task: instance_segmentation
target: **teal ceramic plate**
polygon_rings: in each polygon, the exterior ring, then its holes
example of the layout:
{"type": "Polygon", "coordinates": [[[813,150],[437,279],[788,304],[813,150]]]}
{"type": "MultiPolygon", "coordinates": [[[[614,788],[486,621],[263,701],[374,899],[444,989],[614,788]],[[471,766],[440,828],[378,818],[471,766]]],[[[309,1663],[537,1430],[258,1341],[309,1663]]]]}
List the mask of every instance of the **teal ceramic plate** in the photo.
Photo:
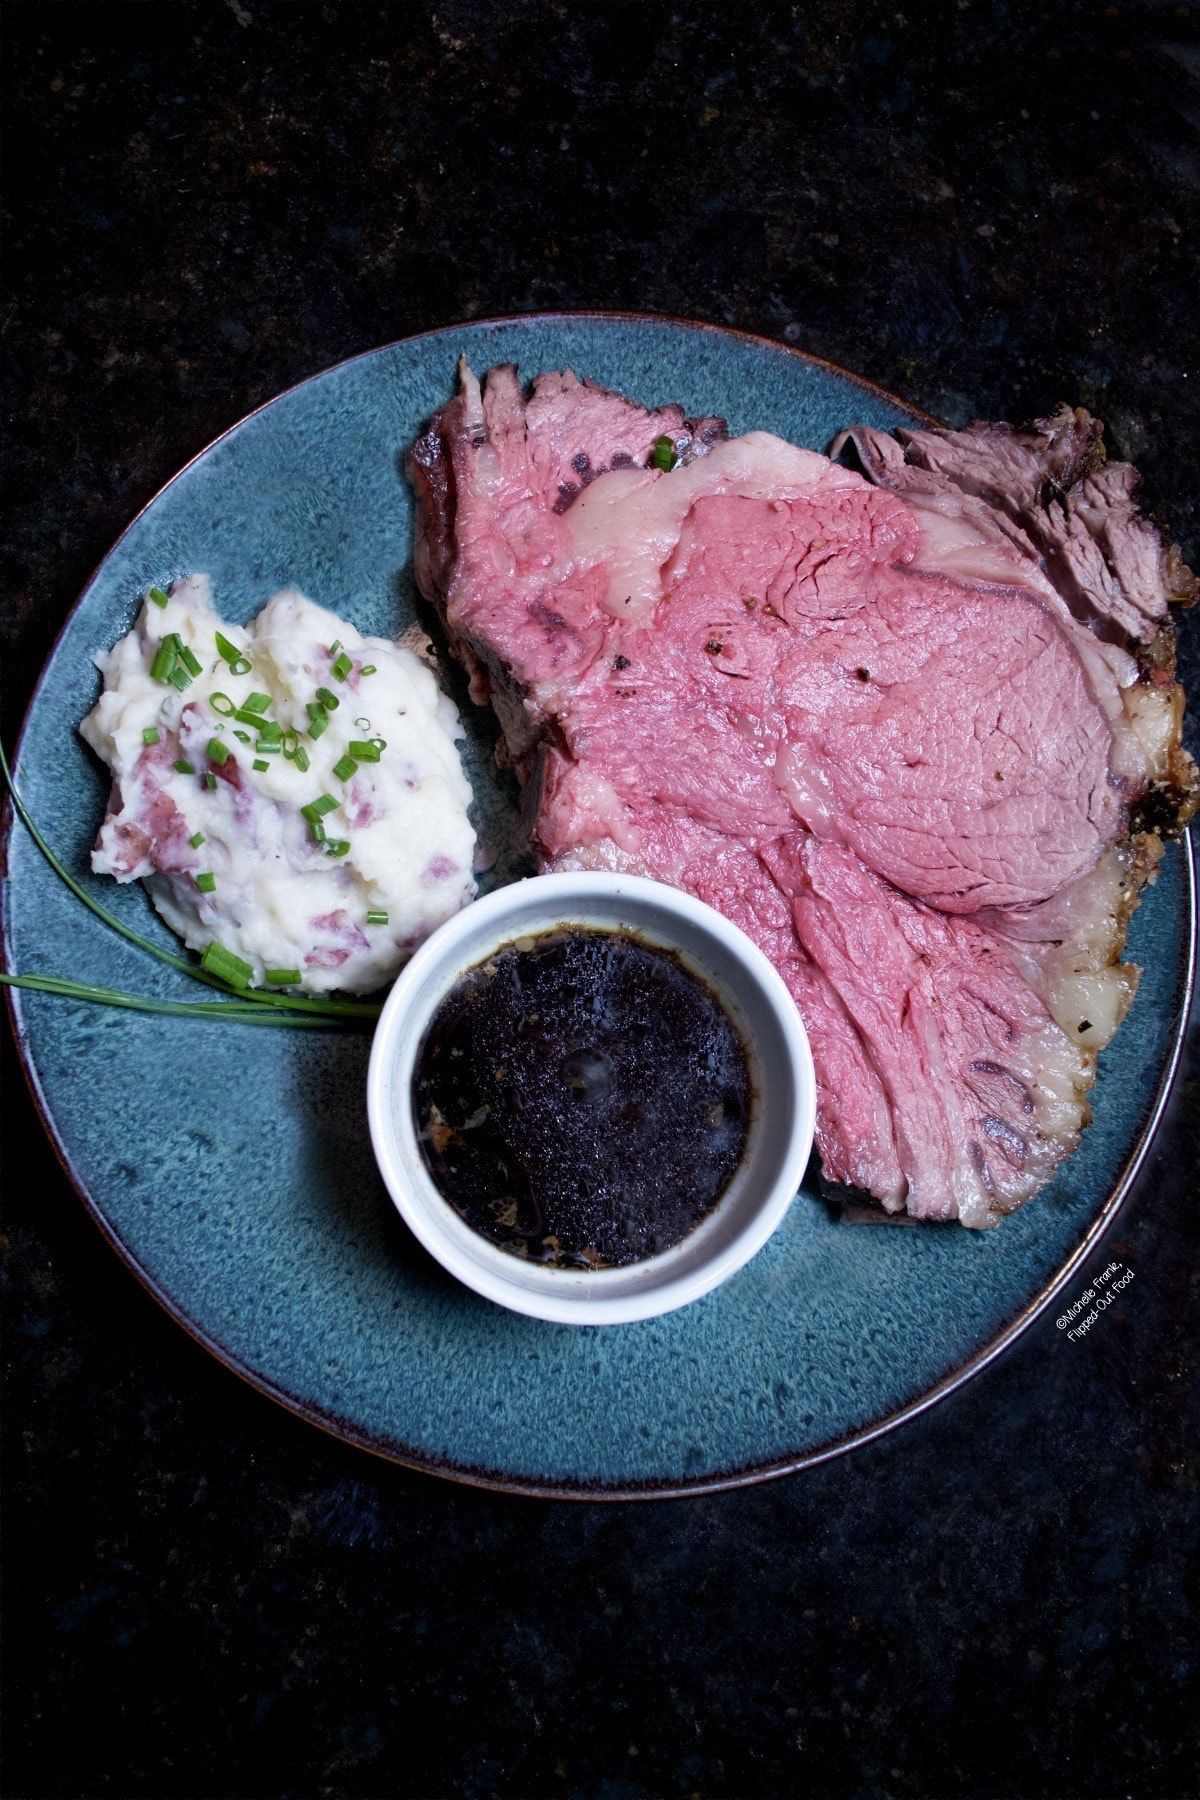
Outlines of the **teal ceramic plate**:
{"type": "MultiPolygon", "coordinates": [[[[307,1419],[373,1451],[435,1472],[519,1491],[594,1497],[658,1495],[717,1488],[796,1468],[875,1435],[951,1389],[996,1354],[1067,1280],[1116,1209],[1155,1123],[1175,1059],[1190,976],[1192,905],[1188,853],[1174,845],[1133,923],[1129,952],[1146,970],[1130,1017],[1101,1060],[1091,1130],[1052,1188],[997,1230],[856,1227],[840,1221],[807,1185],[769,1245],[720,1291],[665,1319],[616,1328],[562,1328],[505,1312],[458,1286],[405,1233],[374,1169],[365,1120],[366,1037],[289,1034],[116,1012],[26,993],[14,1000],[15,1023],[32,1084],[66,1168],[107,1238],[168,1311],[230,1367],[307,1419]]],[[[356,358],[288,392],[238,425],[180,473],[137,518],[104,562],[68,620],[34,696],[20,749],[26,799],[72,870],[84,872],[107,787],[74,730],[98,691],[92,656],[127,630],[147,585],[192,570],[208,571],[224,616],[245,620],[279,587],[293,583],[367,632],[397,634],[414,619],[411,498],[400,470],[405,447],[451,388],[461,351],[477,368],[515,359],[527,374],[566,365],[649,403],[679,400],[690,413],[724,413],[736,432],[760,426],[817,449],[856,420],[887,427],[918,415],[870,384],[777,344],[705,326],[629,315],[537,315],[442,330],[356,358]]],[[[11,834],[5,922],[10,968],[71,973],[100,984],[192,1000],[195,986],[112,936],[59,885],[19,826],[11,834]]],[[[502,851],[493,880],[521,873],[513,792],[491,764],[491,729],[450,677],[471,729],[470,760],[482,830],[502,851]]],[[[164,943],[169,940],[140,891],[96,882],[107,905],[164,943]]]]}

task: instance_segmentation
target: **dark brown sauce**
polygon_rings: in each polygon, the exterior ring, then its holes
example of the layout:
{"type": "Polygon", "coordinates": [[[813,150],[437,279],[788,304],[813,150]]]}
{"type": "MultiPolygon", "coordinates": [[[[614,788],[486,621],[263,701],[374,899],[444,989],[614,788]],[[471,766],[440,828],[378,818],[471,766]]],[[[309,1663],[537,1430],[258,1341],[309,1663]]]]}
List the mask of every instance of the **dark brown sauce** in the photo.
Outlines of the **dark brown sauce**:
{"type": "Polygon", "coordinates": [[[568,927],[510,943],[465,976],[442,1002],[420,1047],[413,1084],[414,1116],[424,1159],[439,1190],[475,1231],[523,1259],[567,1267],[598,1267],[638,1262],[680,1241],[714,1208],[742,1159],[750,1119],[751,1090],[744,1044],[720,1001],[678,956],[624,931],[568,927]]]}

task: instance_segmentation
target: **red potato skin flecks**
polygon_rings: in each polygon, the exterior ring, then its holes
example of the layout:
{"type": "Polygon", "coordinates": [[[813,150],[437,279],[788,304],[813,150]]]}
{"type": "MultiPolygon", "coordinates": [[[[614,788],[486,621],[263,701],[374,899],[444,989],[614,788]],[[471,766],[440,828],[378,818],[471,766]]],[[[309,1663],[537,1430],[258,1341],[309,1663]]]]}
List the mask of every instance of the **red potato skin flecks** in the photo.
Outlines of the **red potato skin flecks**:
{"type": "Polygon", "coordinates": [[[719,421],[688,422],[677,407],[648,411],[569,374],[538,377],[527,397],[510,367],[479,385],[469,371],[407,460],[418,503],[416,576],[471,675],[473,698],[493,704],[505,733],[500,753],[527,786],[534,844],[544,867],[626,867],[684,887],[731,917],[766,951],[789,985],[809,1031],[818,1077],[818,1144],[826,1177],[921,1217],[990,1225],[1039,1189],[1080,1139],[1096,1058],[1055,1021],[1033,964],[1005,935],[1088,885],[1153,789],[1179,792],[1178,817],[1193,801],[1182,751],[1152,770],[1125,697],[1131,682],[1172,684],[1169,670],[1140,667],[1132,654],[1165,611],[1171,558],[1133,506],[1131,479],[1105,476],[1095,423],[1075,414],[1031,444],[1004,426],[962,434],[851,434],[870,479],[760,436],[723,443],[719,421]],[[1025,529],[1022,508],[1044,499],[1046,481],[1079,485],[1079,513],[1025,529]],[[1057,586],[1035,538],[1085,532],[1057,586]],[[623,588],[632,518],[654,552],[623,588]],[[683,475],[650,468],[661,435],[675,444],[683,475]]]}

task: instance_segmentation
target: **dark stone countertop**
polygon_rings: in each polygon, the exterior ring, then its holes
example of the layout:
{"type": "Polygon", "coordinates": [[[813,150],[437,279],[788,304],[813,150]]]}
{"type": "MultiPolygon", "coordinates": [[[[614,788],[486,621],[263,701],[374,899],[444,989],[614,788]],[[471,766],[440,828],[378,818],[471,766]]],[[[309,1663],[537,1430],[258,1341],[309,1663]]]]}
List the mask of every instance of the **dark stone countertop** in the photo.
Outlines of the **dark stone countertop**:
{"type": "MultiPolygon", "coordinates": [[[[1113,1236],[1137,1281],[1080,1345],[1043,1323],[964,1391],[883,1441],[788,1481],[711,1498],[623,1507],[536,1503],[460,1488],[374,1462],[291,1419],[216,1365],[157,1310],[90,1226],[55,1162],[5,1042],[5,1793],[25,1796],[744,1796],[1183,1796],[1197,1792],[1197,1140],[1198,1031],[1169,1115],[1113,1236]]],[[[778,336],[857,368],[945,418],[1031,415],[1065,398],[1097,410],[1194,561],[1199,545],[1200,6],[817,0],[796,7],[446,0],[432,7],[274,0],[11,4],[4,9],[6,509],[4,564],[6,742],[66,609],[118,531],[171,472],[260,400],[349,353],[456,318],[540,307],[623,307],[689,314],[778,336]]],[[[1196,696],[1200,616],[1185,623],[1185,665],[1196,696]]]]}

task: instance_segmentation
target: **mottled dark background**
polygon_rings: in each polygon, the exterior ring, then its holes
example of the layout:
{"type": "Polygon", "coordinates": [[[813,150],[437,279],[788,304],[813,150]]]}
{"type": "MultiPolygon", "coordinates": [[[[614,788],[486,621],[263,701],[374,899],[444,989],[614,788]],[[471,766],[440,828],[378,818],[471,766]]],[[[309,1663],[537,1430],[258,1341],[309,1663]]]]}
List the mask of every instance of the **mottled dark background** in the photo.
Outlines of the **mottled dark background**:
{"type": "MultiPolygon", "coordinates": [[[[1079,1346],[1045,1323],[968,1389],[885,1441],[800,1477],[720,1497],[628,1507],[536,1503],[466,1490],[372,1462],[286,1416],[215,1365],[154,1307],[101,1241],[58,1171],[7,1051],[4,1646],[6,1796],[597,1796],[1194,1796],[1200,1789],[1197,1718],[1197,1054],[1115,1236],[1137,1279],[1079,1346]]],[[[259,401],[351,352],[466,316],[559,305],[659,309],[764,331],[846,363],[946,418],[1029,415],[1064,398],[1098,409],[1193,559],[1199,547],[1200,5],[819,1],[804,6],[451,0],[428,6],[233,0],[5,0],[3,30],[6,741],[67,607],[122,525],[185,460],[259,401]]],[[[1185,631],[1195,681],[1198,617],[1185,631]]]]}

